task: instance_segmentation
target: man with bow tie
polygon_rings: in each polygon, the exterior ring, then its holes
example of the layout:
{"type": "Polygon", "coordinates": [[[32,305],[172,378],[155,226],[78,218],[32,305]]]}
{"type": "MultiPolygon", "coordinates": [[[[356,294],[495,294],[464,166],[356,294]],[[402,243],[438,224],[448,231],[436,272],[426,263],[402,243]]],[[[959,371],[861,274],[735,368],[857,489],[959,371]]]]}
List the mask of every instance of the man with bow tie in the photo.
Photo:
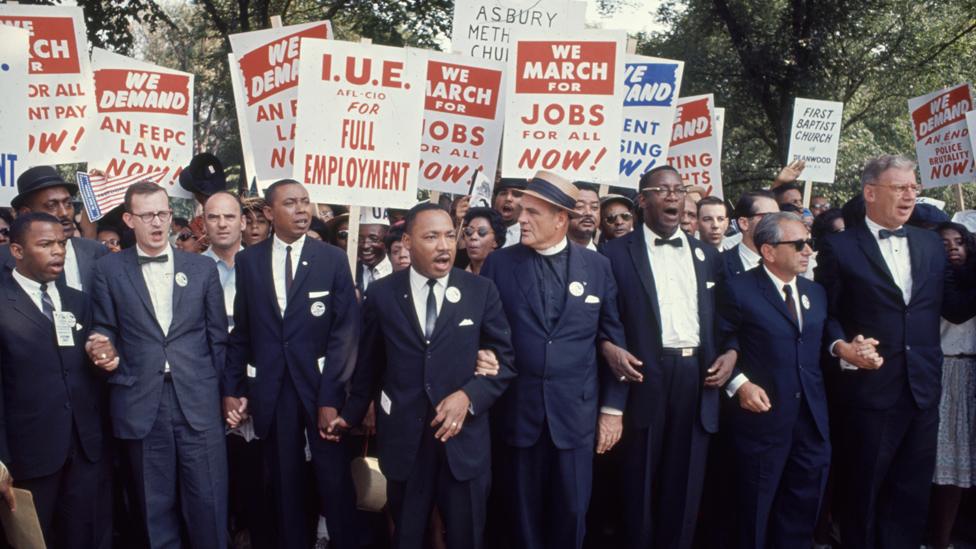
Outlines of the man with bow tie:
{"type": "Polygon", "coordinates": [[[916,179],[914,162],[901,156],[885,155],[868,160],[860,177],[866,212],[865,220],[844,232],[829,235],[820,247],[815,279],[826,288],[830,315],[838,319],[846,336],[861,334],[879,341],[880,367],[865,367],[852,358],[852,346],[839,337],[828,344],[832,355],[839,358],[837,387],[840,416],[835,423],[842,428],[834,442],[840,446],[838,468],[841,538],[844,547],[918,548],[922,540],[936,453],[941,379],[940,315],[953,322],[963,322],[974,314],[972,294],[957,285],[937,233],[906,226],[920,189],[916,179]]]}

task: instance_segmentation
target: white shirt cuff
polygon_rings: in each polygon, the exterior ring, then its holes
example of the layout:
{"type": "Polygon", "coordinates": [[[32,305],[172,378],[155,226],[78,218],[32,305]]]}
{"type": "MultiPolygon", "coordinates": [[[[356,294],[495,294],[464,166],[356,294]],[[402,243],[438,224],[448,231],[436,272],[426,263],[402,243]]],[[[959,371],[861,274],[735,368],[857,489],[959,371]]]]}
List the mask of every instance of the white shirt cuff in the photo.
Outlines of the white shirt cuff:
{"type": "MultiPolygon", "coordinates": [[[[839,359],[839,365],[842,370],[858,370],[858,367],[854,365],[843,359],[839,359]]],[[[834,347],[843,340],[837,340],[830,344],[829,353],[830,351],[831,356],[840,358],[834,351],[834,347]]]]}
{"type": "Polygon", "coordinates": [[[729,398],[733,398],[740,387],[744,384],[749,381],[749,380],[745,374],[740,373],[728,383],[725,390],[729,398]]]}
{"type": "Polygon", "coordinates": [[[600,409],[600,413],[603,414],[618,416],[622,416],[623,412],[615,408],[606,406],[602,406],[600,409]]]}
{"type": "Polygon", "coordinates": [[[830,344],[829,351],[830,355],[834,357],[838,357],[839,356],[835,353],[834,349],[837,344],[843,340],[837,339],[839,340],[836,340],[830,344]]]}

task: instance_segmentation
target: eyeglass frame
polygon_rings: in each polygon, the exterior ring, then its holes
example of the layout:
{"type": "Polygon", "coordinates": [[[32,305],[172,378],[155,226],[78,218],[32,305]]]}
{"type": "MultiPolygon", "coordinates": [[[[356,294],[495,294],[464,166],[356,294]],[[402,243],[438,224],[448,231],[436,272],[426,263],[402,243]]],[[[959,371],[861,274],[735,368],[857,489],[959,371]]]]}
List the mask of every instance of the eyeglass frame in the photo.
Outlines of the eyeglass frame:
{"type": "Polygon", "coordinates": [[[789,244],[794,246],[795,251],[800,252],[804,250],[806,246],[809,246],[811,250],[815,249],[815,240],[812,238],[808,238],[806,239],[802,239],[787,241],[770,242],[769,244],[775,246],[785,244],[789,244]]]}
{"type": "Polygon", "coordinates": [[[161,223],[166,223],[172,220],[174,211],[170,209],[171,210],[164,210],[139,214],[132,212],[127,212],[132,216],[137,218],[145,224],[151,224],[154,219],[158,217],[161,223]]]}

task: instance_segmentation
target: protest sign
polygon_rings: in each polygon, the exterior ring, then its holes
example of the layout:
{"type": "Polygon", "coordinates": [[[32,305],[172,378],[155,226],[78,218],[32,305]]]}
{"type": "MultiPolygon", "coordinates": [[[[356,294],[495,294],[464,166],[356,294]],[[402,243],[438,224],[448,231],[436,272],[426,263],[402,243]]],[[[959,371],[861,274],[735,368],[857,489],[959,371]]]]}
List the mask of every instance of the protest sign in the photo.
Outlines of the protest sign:
{"type": "Polygon", "coordinates": [[[623,74],[626,92],[623,111],[624,116],[618,186],[636,189],[641,175],[659,165],[667,158],[676,101],[679,95],[684,62],[665,59],[632,55],[625,55],[626,66],[623,74]]]}
{"type": "Polygon", "coordinates": [[[453,51],[475,58],[492,60],[507,63],[515,40],[523,30],[534,31],[544,35],[551,32],[566,35],[574,31],[583,31],[585,21],[585,2],[569,0],[455,0],[454,9],[451,47],[453,51]]]}
{"type": "Polygon", "coordinates": [[[801,177],[806,181],[829,183],[834,182],[840,138],[843,103],[801,98],[795,98],[792,122],[790,129],[790,142],[788,156],[788,164],[801,159],[806,163],[801,177]]]}
{"type": "Polygon", "coordinates": [[[92,128],[92,149],[88,167],[103,170],[109,179],[122,175],[128,176],[153,172],[162,172],[159,182],[171,196],[191,197],[178,183],[180,172],[193,156],[193,75],[140,61],[95,47],[92,54],[96,107],[95,123],[92,128]]]}
{"type": "Polygon", "coordinates": [[[123,203],[126,190],[134,183],[148,180],[162,185],[171,174],[165,170],[153,170],[151,171],[135,172],[131,174],[122,174],[109,178],[104,175],[94,175],[83,172],[75,173],[81,199],[89,218],[93,223],[106,215],[109,211],[123,203]]]}
{"type": "Polygon", "coordinates": [[[677,169],[686,185],[702,186],[705,190],[705,196],[714,196],[723,197],[720,163],[720,152],[714,122],[714,102],[712,94],[709,94],[678,99],[667,163],[677,169]]]}
{"type": "Polygon", "coordinates": [[[718,143],[718,150],[719,152],[718,157],[721,162],[724,134],[724,128],[725,108],[715,107],[714,110],[713,120],[715,127],[716,138],[718,143]]]}
{"type": "Polygon", "coordinates": [[[969,137],[971,151],[976,151],[976,111],[971,111],[966,113],[966,117],[967,129],[969,137]]]}
{"type": "Polygon", "coordinates": [[[30,32],[30,52],[28,68],[27,113],[29,122],[28,131],[28,151],[24,168],[35,165],[83,162],[89,160],[87,143],[91,137],[85,133],[94,115],[94,99],[86,33],[82,8],[72,7],[14,4],[1,4],[0,9],[0,24],[22,27],[30,32]]]}
{"type": "Polygon", "coordinates": [[[419,183],[421,189],[466,195],[472,171],[482,170],[493,182],[496,172],[504,119],[503,83],[505,66],[501,63],[427,51],[428,58],[426,94],[419,183]]]}
{"type": "Polygon", "coordinates": [[[922,185],[927,188],[973,181],[973,156],[966,121],[966,113],[974,108],[970,84],[961,84],[908,100],[908,103],[922,185]]]}
{"type": "Polygon", "coordinates": [[[262,190],[275,181],[293,176],[295,129],[300,42],[302,38],[332,39],[332,30],[329,21],[316,22],[231,35],[230,40],[233,52],[231,60],[231,77],[247,175],[262,190]]]}
{"type": "Polygon", "coordinates": [[[620,145],[623,124],[624,82],[622,77],[626,36],[622,31],[587,31],[574,34],[572,38],[561,36],[518,40],[509,63],[505,133],[503,143],[503,172],[506,177],[531,177],[539,169],[555,171],[571,178],[602,184],[615,184],[619,181],[620,145]]]}
{"type": "Polygon", "coordinates": [[[28,129],[27,108],[28,79],[29,35],[28,30],[0,24],[0,86],[6,93],[3,101],[0,101],[0,206],[7,206],[17,193],[16,179],[28,166],[26,160],[28,145],[27,133],[28,129]]]}
{"type": "Polygon", "coordinates": [[[470,197],[469,203],[469,207],[484,207],[488,208],[492,207],[493,187],[494,180],[487,178],[481,170],[475,172],[470,183],[470,189],[468,193],[470,197]]]}
{"type": "Polygon", "coordinates": [[[416,50],[328,40],[303,39],[301,45],[302,63],[299,67],[298,104],[302,115],[297,122],[294,178],[305,183],[313,202],[406,209],[416,203],[426,79],[426,53],[416,50]]]}

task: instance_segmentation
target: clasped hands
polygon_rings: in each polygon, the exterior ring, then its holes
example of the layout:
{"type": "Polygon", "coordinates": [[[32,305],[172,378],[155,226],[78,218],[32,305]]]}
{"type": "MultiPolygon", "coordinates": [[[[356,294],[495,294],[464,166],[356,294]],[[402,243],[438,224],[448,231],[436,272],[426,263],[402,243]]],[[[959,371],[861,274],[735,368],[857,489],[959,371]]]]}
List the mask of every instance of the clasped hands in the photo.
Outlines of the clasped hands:
{"type": "Polygon", "coordinates": [[[107,372],[111,372],[117,368],[119,364],[119,358],[115,349],[108,337],[96,332],[92,332],[89,336],[85,344],[85,350],[93,364],[97,367],[107,372]]]}

